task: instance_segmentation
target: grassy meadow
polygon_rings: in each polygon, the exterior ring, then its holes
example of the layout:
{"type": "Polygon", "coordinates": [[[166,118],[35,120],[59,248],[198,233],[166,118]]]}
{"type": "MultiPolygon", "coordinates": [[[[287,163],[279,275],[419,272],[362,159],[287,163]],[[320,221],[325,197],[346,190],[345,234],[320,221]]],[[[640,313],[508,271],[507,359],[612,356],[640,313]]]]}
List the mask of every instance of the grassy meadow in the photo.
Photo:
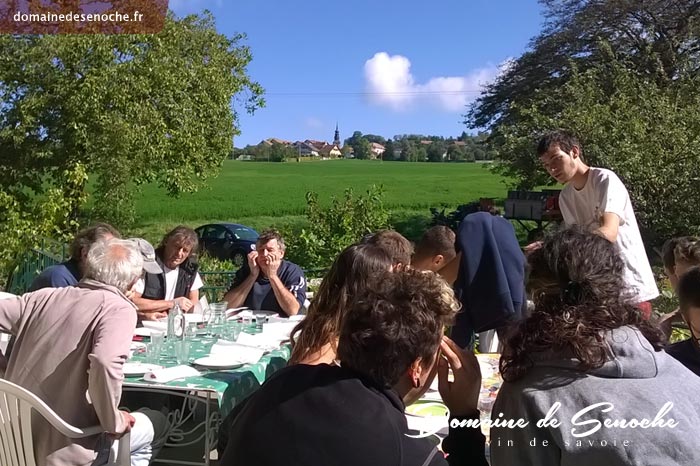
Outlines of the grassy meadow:
{"type": "Polygon", "coordinates": [[[164,190],[154,185],[144,186],[137,198],[137,224],[130,234],[139,234],[156,242],[170,228],[181,223],[194,227],[214,221],[227,221],[243,223],[259,230],[272,227],[288,231],[305,225],[305,196],[308,191],[317,191],[321,204],[328,204],[333,196],[342,196],[346,188],[353,188],[356,194],[363,194],[372,184],[384,186],[384,203],[392,213],[392,224],[410,238],[420,234],[430,218],[429,208],[443,206],[450,210],[458,205],[483,197],[505,198],[507,189],[502,178],[490,172],[487,164],[462,163],[458,164],[388,162],[348,160],[301,163],[292,162],[280,163],[225,161],[218,176],[209,178],[199,192],[171,199],[164,190]]]}

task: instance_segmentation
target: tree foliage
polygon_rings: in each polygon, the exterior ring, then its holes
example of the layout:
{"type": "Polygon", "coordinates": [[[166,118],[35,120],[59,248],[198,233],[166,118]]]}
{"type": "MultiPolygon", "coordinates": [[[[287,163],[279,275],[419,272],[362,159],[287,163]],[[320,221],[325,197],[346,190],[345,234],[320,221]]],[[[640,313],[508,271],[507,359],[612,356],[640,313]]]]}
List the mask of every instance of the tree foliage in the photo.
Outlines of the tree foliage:
{"type": "Polygon", "coordinates": [[[519,123],[501,126],[498,130],[503,172],[519,177],[521,187],[530,187],[550,181],[539,165],[533,146],[542,129],[563,126],[580,135],[584,158],[588,164],[610,168],[619,175],[630,193],[639,222],[647,229],[647,238],[654,240],[700,232],[700,177],[697,170],[700,162],[700,77],[681,79],[670,85],[663,86],[632,71],[623,62],[613,61],[581,73],[575,71],[570,80],[555,92],[550,90],[526,107],[518,108],[521,116],[519,123]],[[552,112],[551,107],[562,100],[568,104],[562,111],[552,112]]]}
{"type": "Polygon", "coordinates": [[[525,189],[553,182],[539,165],[534,152],[537,137],[545,130],[562,127],[575,131],[582,140],[587,163],[613,169],[627,185],[640,221],[648,236],[659,238],[698,231],[700,223],[697,212],[700,184],[694,172],[698,162],[698,71],[700,67],[700,0],[639,1],[635,0],[543,0],[546,21],[540,34],[532,40],[528,51],[507,65],[502,73],[469,109],[466,122],[469,127],[489,130],[487,147],[495,153],[500,162],[495,169],[515,180],[515,186],[525,189]]]}
{"type": "Polygon", "coordinates": [[[249,78],[245,71],[252,55],[241,34],[230,38],[217,33],[212,15],[207,13],[178,19],[168,16],[162,33],[151,35],[54,35],[0,36],[0,165],[5,168],[0,184],[0,194],[5,212],[0,212],[0,224],[8,226],[12,238],[4,237],[5,244],[21,238],[36,242],[37,236],[53,232],[68,233],[74,230],[88,194],[88,175],[94,188],[93,211],[90,216],[124,226],[133,220],[133,194],[135,187],[143,183],[156,182],[172,195],[193,191],[215,171],[232,151],[232,137],[238,133],[237,113],[230,108],[234,97],[238,106],[251,111],[263,104],[261,87],[249,78]]]}
{"type": "Polygon", "coordinates": [[[373,186],[367,191],[365,196],[355,196],[353,189],[347,189],[342,198],[333,198],[329,207],[324,208],[319,202],[318,194],[314,192],[307,193],[307,209],[306,214],[310,227],[301,231],[297,238],[290,239],[289,255],[292,260],[303,265],[307,268],[328,267],[343,249],[359,240],[365,235],[384,228],[388,228],[389,211],[383,205],[383,188],[379,186],[373,186]]]}

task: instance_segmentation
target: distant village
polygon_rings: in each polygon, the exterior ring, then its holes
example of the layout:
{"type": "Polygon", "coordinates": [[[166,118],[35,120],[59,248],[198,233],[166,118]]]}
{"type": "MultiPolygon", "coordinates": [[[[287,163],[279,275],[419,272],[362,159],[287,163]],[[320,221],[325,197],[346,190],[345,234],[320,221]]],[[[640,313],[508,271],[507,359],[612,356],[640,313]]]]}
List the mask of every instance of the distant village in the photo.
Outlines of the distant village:
{"type": "Polygon", "coordinates": [[[409,135],[399,135],[389,139],[379,136],[355,131],[352,136],[341,143],[339,130],[337,124],[332,142],[308,139],[304,140],[290,141],[273,137],[266,139],[255,145],[249,145],[244,148],[234,150],[231,158],[243,161],[260,161],[283,162],[291,159],[306,160],[357,159],[395,161],[470,162],[491,160],[493,157],[486,144],[487,134],[469,135],[464,131],[461,136],[454,138],[447,138],[439,136],[409,135]]]}

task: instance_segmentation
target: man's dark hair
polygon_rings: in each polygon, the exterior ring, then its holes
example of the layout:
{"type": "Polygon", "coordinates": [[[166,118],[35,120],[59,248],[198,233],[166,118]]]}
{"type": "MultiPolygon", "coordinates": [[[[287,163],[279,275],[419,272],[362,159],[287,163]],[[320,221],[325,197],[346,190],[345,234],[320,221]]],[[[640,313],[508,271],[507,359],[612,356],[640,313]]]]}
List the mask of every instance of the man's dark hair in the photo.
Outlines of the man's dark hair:
{"type": "Polygon", "coordinates": [[[377,245],[389,253],[395,265],[401,264],[405,267],[409,265],[413,254],[413,246],[409,240],[399,233],[393,230],[380,230],[370,235],[366,236],[362,239],[362,243],[377,245]]]}
{"type": "Polygon", "coordinates": [[[106,223],[97,223],[78,232],[71,244],[69,249],[71,258],[80,261],[83,248],[89,248],[96,242],[102,239],[107,235],[111,235],[115,238],[120,239],[121,237],[120,233],[112,226],[106,223]]]}
{"type": "Polygon", "coordinates": [[[563,151],[569,153],[571,152],[574,146],[579,148],[579,154],[583,155],[582,147],[577,137],[572,132],[561,129],[550,131],[544,134],[540,139],[537,146],[537,152],[538,156],[541,156],[548,152],[552,145],[557,145],[563,151]]]}
{"type": "Polygon", "coordinates": [[[271,240],[275,239],[279,245],[280,248],[283,252],[286,248],[285,243],[281,235],[278,231],[273,229],[269,229],[262,232],[256,241],[256,245],[264,245],[271,240]]]}
{"type": "Polygon", "coordinates": [[[386,387],[395,385],[416,359],[420,357],[425,365],[432,363],[437,352],[445,325],[451,324],[459,307],[452,290],[442,278],[431,272],[409,270],[398,272],[386,272],[376,275],[364,293],[353,301],[341,324],[338,346],[338,358],[343,366],[367,375],[377,383],[386,387]]]}
{"type": "Polygon", "coordinates": [[[680,304],[680,308],[682,312],[687,312],[690,307],[700,308],[700,267],[696,266],[690,269],[680,277],[677,292],[680,304]]]}
{"type": "Polygon", "coordinates": [[[700,238],[691,236],[679,238],[674,248],[674,265],[680,262],[691,265],[700,265],[700,238]]]}
{"type": "Polygon", "coordinates": [[[175,241],[176,244],[190,247],[190,253],[189,257],[193,258],[197,256],[199,241],[196,232],[191,228],[183,225],[179,225],[165,235],[156,250],[157,253],[162,259],[165,248],[170,241],[175,241]]]}
{"type": "Polygon", "coordinates": [[[455,248],[455,232],[448,227],[443,225],[438,225],[432,227],[426,231],[416,246],[415,249],[414,257],[419,258],[433,257],[437,255],[442,255],[446,260],[450,260],[456,255],[455,248]]]}
{"type": "Polygon", "coordinates": [[[675,248],[681,238],[677,236],[676,238],[672,238],[666,241],[662,247],[661,254],[662,261],[665,268],[672,271],[675,266],[675,248]]]}

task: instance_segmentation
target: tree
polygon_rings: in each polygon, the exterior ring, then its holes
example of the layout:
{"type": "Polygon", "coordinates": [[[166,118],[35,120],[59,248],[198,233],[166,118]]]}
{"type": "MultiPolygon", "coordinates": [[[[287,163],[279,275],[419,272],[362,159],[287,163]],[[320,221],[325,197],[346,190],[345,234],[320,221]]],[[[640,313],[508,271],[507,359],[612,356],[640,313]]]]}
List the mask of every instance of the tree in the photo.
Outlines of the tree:
{"type": "Polygon", "coordinates": [[[427,153],[427,157],[428,161],[433,162],[443,162],[444,160],[443,156],[447,152],[444,142],[440,141],[434,141],[428,146],[427,153]]]}
{"type": "Polygon", "coordinates": [[[386,140],[384,137],[376,135],[371,134],[367,134],[363,136],[363,137],[371,143],[377,143],[383,145],[385,145],[386,140]]]}
{"type": "MultiPolygon", "coordinates": [[[[575,68],[580,72],[606,62],[607,53],[601,46],[612,50],[614,56],[627,58],[631,68],[642,77],[663,86],[669,84],[683,74],[693,75],[700,69],[700,0],[670,0],[662,1],[604,0],[593,2],[589,0],[542,0],[546,22],[540,34],[532,40],[528,51],[507,65],[502,73],[470,108],[466,122],[471,128],[496,129],[499,125],[517,122],[520,117],[520,109],[527,107],[538,96],[567,82],[575,68]]],[[[562,111],[567,102],[551,102],[552,111],[562,111]]],[[[493,142],[500,145],[500,138],[494,137],[493,142]]]]}
{"type": "Polygon", "coordinates": [[[395,160],[394,155],[395,149],[394,142],[390,139],[389,138],[384,145],[385,149],[384,154],[383,152],[381,156],[382,160],[386,160],[391,161],[395,160]]]}
{"type": "Polygon", "coordinates": [[[123,227],[133,220],[133,194],[136,186],[155,181],[172,195],[194,191],[209,176],[213,174],[233,149],[233,136],[239,133],[236,112],[231,109],[232,97],[239,107],[252,111],[263,104],[261,87],[249,78],[245,70],[252,57],[242,34],[229,38],[216,32],[213,16],[207,13],[179,19],[169,16],[161,33],[153,35],[0,35],[0,165],[6,168],[0,180],[0,189],[7,205],[16,206],[16,212],[37,214],[36,218],[51,218],[39,229],[26,224],[11,233],[21,239],[15,253],[37,241],[39,235],[52,233],[54,237],[74,231],[88,195],[88,174],[94,182],[93,219],[103,219],[123,227]],[[48,198],[56,211],[46,215],[39,215],[48,198]]]}
{"type": "Polygon", "coordinates": [[[362,159],[360,160],[370,159],[372,156],[371,145],[369,141],[362,137],[358,138],[352,145],[355,159],[362,159]]]}
{"type": "Polygon", "coordinates": [[[455,144],[448,147],[448,160],[453,161],[464,161],[466,157],[465,151],[463,147],[455,144]]]}
{"type": "Polygon", "coordinates": [[[297,155],[297,151],[293,147],[278,143],[273,143],[269,148],[269,161],[276,162],[283,162],[291,158],[295,158],[297,155]]]}
{"type": "Polygon", "coordinates": [[[554,92],[550,89],[529,106],[516,109],[521,116],[518,123],[498,127],[500,167],[504,173],[515,176],[519,187],[530,187],[550,181],[539,164],[534,149],[537,135],[544,129],[559,127],[569,128],[581,137],[584,159],[588,164],[610,168],[618,174],[629,191],[639,222],[644,228],[646,238],[654,243],[675,235],[700,234],[700,178],[697,172],[700,160],[700,77],[680,78],[670,85],[661,85],[631,69],[631,64],[611,57],[610,62],[581,72],[574,70],[571,80],[554,92]],[[568,103],[562,111],[551,113],[552,101],[568,103]]]}

